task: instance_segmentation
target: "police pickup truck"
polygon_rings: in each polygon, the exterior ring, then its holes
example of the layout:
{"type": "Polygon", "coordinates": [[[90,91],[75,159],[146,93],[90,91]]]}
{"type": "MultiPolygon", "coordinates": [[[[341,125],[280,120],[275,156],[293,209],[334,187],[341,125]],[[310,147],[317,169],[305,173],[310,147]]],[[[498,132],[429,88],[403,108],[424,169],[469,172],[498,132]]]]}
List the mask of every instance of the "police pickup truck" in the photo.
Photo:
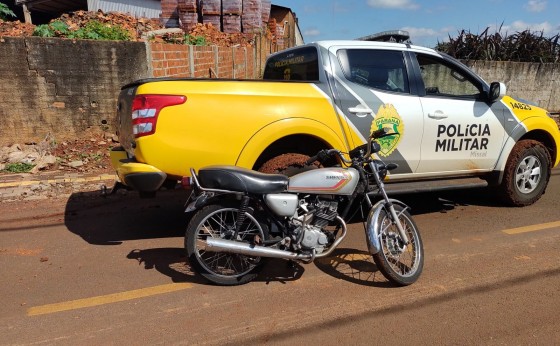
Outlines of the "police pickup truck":
{"type": "Polygon", "coordinates": [[[154,194],[162,185],[175,182],[190,175],[189,169],[214,164],[230,164],[266,172],[281,172],[290,175],[301,170],[308,158],[322,149],[335,148],[346,152],[363,143],[373,130],[388,127],[399,134],[382,139],[379,159],[399,164],[387,178],[389,191],[406,192],[488,185],[495,187],[505,203],[516,206],[531,205],[544,193],[553,167],[559,164],[560,131],[547,111],[536,106],[507,96],[505,84],[496,82],[489,84],[460,62],[446,55],[427,48],[398,43],[355,41],[321,41],[278,52],[268,58],[262,80],[144,79],[124,86],[119,96],[117,120],[121,146],[111,151],[112,162],[122,183],[146,195],[154,194]]]}

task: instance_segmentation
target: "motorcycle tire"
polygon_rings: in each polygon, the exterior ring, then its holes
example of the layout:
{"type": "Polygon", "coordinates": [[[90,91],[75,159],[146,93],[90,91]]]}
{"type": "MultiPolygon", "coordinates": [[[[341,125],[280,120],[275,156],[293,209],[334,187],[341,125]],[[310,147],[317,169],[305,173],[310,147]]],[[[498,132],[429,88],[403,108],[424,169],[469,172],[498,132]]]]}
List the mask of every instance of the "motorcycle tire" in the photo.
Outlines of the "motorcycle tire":
{"type": "MultiPolygon", "coordinates": [[[[219,203],[206,206],[196,213],[190,221],[185,234],[185,247],[190,265],[202,276],[211,282],[220,285],[228,286],[245,284],[253,280],[258,274],[262,266],[263,258],[223,252],[210,252],[205,250],[205,240],[209,237],[225,239],[231,239],[234,234],[239,208],[231,203],[219,203]]],[[[246,217],[237,237],[237,241],[254,243],[265,239],[266,229],[253,215],[246,213],[246,217]]]]}
{"type": "Polygon", "coordinates": [[[383,208],[377,222],[379,222],[379,238],[382,250],[372,256],[380,272],[391,282],[400,286],[407,286],[417,281],[423,269],[424,258],[423,243],[417,227],[410,214],[402,206],[394,204],[394,207],[400,222],[404,228],[410,243],[404,247],[397,226],[393,221],[389,210],[383,208]]]}

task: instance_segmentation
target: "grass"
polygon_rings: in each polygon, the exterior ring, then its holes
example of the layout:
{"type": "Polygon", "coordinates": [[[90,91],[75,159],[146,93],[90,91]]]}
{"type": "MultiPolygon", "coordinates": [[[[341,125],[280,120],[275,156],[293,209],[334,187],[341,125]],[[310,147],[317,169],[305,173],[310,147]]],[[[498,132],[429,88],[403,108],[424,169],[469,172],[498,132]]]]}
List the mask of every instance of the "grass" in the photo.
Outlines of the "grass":
{"type": "Polygon", "coordinates": [[[35,166],[36,165],[24,163],[8,163],[10,164],[6,164],[5,168],[3,170],[4,172],[15,173],[23,173],[31,171],[35,166]]]}

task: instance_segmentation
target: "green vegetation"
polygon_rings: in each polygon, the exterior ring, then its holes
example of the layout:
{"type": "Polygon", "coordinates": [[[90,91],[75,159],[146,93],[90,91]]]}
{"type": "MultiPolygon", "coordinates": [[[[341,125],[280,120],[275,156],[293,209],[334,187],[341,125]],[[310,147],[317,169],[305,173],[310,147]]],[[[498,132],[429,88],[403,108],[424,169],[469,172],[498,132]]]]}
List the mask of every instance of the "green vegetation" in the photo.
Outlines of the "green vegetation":
{"type": "Polygon", "coordinates": [[[446,53],[458,59],[469,60],[506,61],[526,62],[549,63],[556,63],[560,62],[560,34],[550,37],[545,37],[543,32],[532,32],[528,30],[521,32],[517,32],[511,35],[506,34],[502,35],[499,30],[493,34],[489,34],[489,27],[480,34],[474,34],[469,31],[462,30],[456,38],[449,37],[449,42],[438,42],[436,49],[446,53]]]}
{"type": "Polygon", "coordinates": [[[47,37],[63,37],[73,39],[109,40],[130,41],[131,37],[128,31],[119,26],[113,26],[96,21],[90,21],[83,27],[76,30],[71,30],[67,24],[61,21],[53,21],[52,23],[37,26],[33,34],[34,36],[47,37]]]}
{"type": "Polygon", "coordinates": [[[186,34],[184,38],[184,44],[187,45],[203,46],[207,45],[206,38],[202,36],[194,36],[186,34]]]}
{"type": "Polygon", "coordinates": [[[31,171],[31,169],[33,169],[35,165],[31,164],[23,163],[9,163],[8,165],[7,163],[3,171],[11,173],[23,173],[31,171]]]}
{"type": "Polygon", "coordinates": [[[162,36],[163,41],[167,43],[178,44],[190,45],[199,46],[205,46],[209,44],[204,36],[198,36],[187,34],[177,34],[173,33],[171,34],[166,34],[162,36]]]}
{"type": "Polygon", "coordinates": [[[10,17],[16,17],[15,13],[14,12],[10,10],[8,6],[1,2],[0,3],[0,20],[7,20],[9,16],[10,17]]]}

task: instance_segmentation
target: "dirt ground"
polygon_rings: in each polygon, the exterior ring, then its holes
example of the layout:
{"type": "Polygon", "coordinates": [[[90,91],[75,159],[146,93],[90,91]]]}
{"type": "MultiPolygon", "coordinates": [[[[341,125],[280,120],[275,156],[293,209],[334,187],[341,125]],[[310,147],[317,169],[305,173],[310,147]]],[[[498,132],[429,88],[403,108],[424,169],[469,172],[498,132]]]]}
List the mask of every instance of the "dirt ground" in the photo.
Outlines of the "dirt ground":
{"type": "Polygon", "coordinates": [[[83,137],[76,139],[59,141],[49,137],[38,143],[16,143],[0,148],[0,174],[19,173],[25,172],[16,172],[13,164],[19,164],[26,163],[34,167],[27,172],[34,174],[53,172],[90,174],[112,172],[113,170],[110,163],[110,152],[111,148],[119,145],[116,135],[109,133],[86,131],[83,137]]]}
{"type": "Polygon", "coordinates": [[[456,191],[439,194],[421,194],[398,197],[412,208],[411,213],[421,233],[425,251],[424,271],[418,282],[408,287],[393,287],[382,276],[367,251],[362,223],[349,223],[347,239],[332,254],[311,264],[290,265],[278,259],[268,261],[256,281],[241,286],[225,287],[211,285],[192,269],[183,249],[185,229],[188,219],[183,206],[187,195],[181,191],[166,191],[157,199],[141,199],[131,195],[116,195],[105,198],[77,195],[40,201],[19,201],[3,204],[0,216],[0,263],[4,285],[0,285],[0,345],[159,344],[226,345],[355,345],[386,344],[403,345],[560,345],[560,326],[558,322],[560,275],[560,222],[557,210],[549,206],[560,206],[560,169],[554,169],[546,195],[534,205],[522,208],[507,208],[492,201],[487,190],[456,191]]]}

